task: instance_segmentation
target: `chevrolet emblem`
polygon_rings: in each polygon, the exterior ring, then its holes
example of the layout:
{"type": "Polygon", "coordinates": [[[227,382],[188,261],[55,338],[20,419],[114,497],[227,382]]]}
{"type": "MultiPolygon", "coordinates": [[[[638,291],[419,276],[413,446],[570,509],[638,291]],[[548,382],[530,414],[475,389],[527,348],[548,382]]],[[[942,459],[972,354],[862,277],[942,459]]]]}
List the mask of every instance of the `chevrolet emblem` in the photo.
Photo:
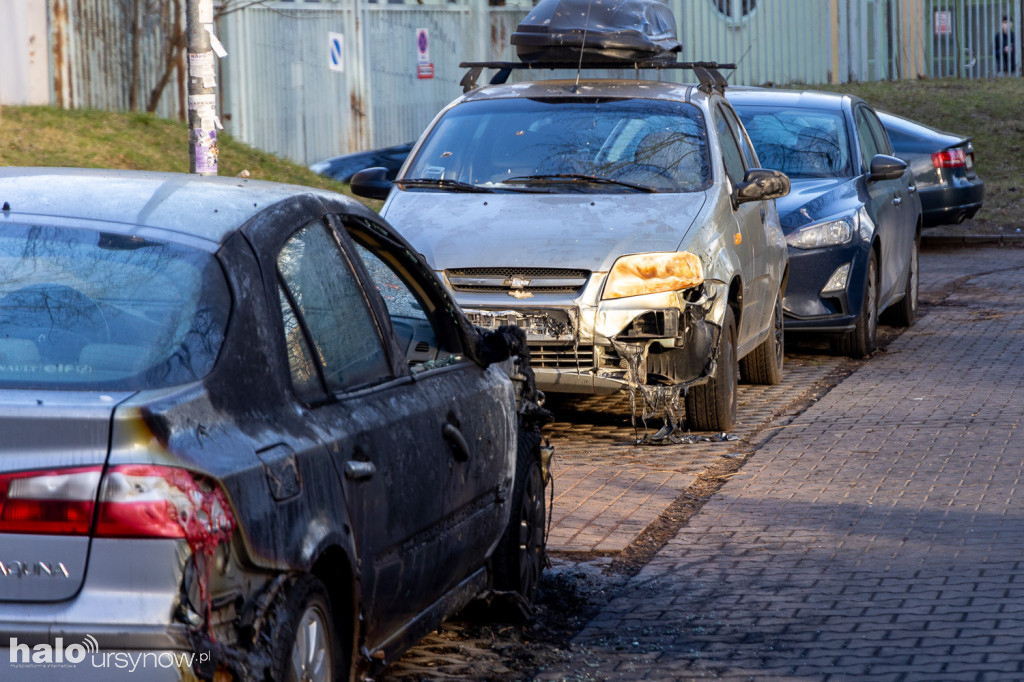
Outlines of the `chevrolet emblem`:
{"type": "Polygon", "coordinates": [[[523,290],[531,284],[531,280],[519,275],[514,275],[504,280],[503,284],[504,286],[514,290],[523,290]]]}

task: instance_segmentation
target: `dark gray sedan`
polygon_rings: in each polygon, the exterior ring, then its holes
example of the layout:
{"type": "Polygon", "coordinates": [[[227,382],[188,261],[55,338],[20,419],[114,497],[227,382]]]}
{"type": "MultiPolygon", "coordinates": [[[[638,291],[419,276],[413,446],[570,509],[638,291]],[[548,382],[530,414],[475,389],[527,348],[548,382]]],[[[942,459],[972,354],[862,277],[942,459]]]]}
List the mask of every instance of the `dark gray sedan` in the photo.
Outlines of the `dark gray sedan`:
{"type": "Polygon", "coordinates": [[[237,679],[328,680],[359,676],[388,663],[448,615],[485,590],[500,590],[527,600],[534,594],[543,560],[546,465],[537,426],[544,416],[528,383],[508,377],[529,374],[518,330],[479,332],[465,318],[425,263],[378,216],[343,196],[299,187],[233,179],[150,173],[25,168],[0,172],[0,679],[210,679],[221,670],[237,679]]]}
{"type": "Polygon", "coordinates": [[[984,195],[984,183],[977,173],[975,163],[975,150],[970,138],[936,130],[918,122],[884,112],[877,113],[893,145],[896,155],[909,164],[921,200],[925,227],[959,223],[974,216],[982,206],[984,195]]]}
{"type": "Polygon", "coordinates": [[[878,317],[885,310],[894,324],[908,326],[915,321],[918,302],[918,251],[922,221],[917,189],[906,163],[893,156],[894,150],[874,110],[859,98],[829,93],[758,89],[742,89],[726,93],[743,121],[763,167],[784,171],[791,179],[791,194],[777,201],[781,224],[789,247],[790,276],[783,305],[786,330],[829,334],[836,351],[860,358],[875,349],[878,317]]]}

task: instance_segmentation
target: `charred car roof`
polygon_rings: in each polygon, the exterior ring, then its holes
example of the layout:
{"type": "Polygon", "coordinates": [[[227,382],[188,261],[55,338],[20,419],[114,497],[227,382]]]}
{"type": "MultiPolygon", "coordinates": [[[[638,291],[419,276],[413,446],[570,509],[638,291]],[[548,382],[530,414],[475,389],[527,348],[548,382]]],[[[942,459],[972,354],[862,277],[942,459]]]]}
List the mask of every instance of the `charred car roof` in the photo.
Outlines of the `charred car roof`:
{"type": "Polygon", "coordinates": [[[237,178],[211,177],[174,173],[87,169],[13,167],[0,169],[0,223],[13,216],[45,216],[52,219],[85,220],[124,225],[126,233],[133,227],[154,228],[216,244],[221,243],[224,237],[244,224],[253,216],[287,198],[311,194],[326,202],[346,204],[348,213],[369,213],[362,205],[337,194],[305,187],[237,178]],[[55,186],[60,186],[60,193],[52,191],[55,186]]]}

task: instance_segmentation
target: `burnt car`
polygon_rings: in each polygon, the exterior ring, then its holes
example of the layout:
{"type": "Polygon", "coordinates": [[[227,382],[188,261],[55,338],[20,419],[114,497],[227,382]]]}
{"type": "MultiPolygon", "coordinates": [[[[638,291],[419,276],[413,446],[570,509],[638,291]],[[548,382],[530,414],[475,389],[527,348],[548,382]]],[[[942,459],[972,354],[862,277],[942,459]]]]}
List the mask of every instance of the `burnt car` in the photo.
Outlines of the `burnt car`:
{"type": "Polygon", "coordinates": [[[735,89],[726,94],[741,117],[764,166],[785,172],[791,178],[791,194],[778,202],[781,223],[789,246],[790,279],[783,305],[786,330],[828,335],[836,352],[863,358],[875,349],[879,316],[884,310],[892,323],[907,327],[915,321],[918,304],[918,254],[922,224],[921,207],[913,177],[906,163],[893,155],[893,148],[874,110],[864,101],[853,96],[819,92],[754,89],[735,89]]]}
{"type": "Polygon", "coordinates": [[[939,131],[923,124],[879,110],[878,116],[892,143],[895,155],[909,164],[922,206],[924,227],[959,223],[974,216],[982,206],[984,195],[984,182],[977,174],[974,148],[970,137],[939,131]]]}
{"type": "Polygon", "coordinates": [[[309,168],[314,172],[341,182],[350,182],[352,176],[357,172],[368,167],[383,167],[387,169],[389,179],[394,179],[412,148],[412,142],[387,147],[336,156],[310,165],[309,168]]]}
{"type": "Polygon", "coordinates": [[[547,456],[536,427],[542,420],[517,331],[482,332],[469,324],[429,268],[385,222],[356,202],[332,193],[266,182],[140,172],[26,168],[0,170],[0,669],[3,680],[67,676],[76,679],[183,679],[290,680],[360,678],[393,659],[444,618],[478,595],[503,592],[522,604],[534,595],[543,560],[547,456]]]}
{"type": "MultiPolygon", "coordinates": [[[[782,299],[787,277],[786,247],[773,200],[789,191],[784,174],[762,169],[741,123],[721,91],[725,83],[716,69],[679,63],[680,67],[695,68],[700,83],[592,78],[501,83],[475,88],[445,108],[429,126],[393,185],[382,178],[382,169],[368,169],[353,177],[353,192],[386,200],[382,212],[425,256],[476,324],[492,328],[505,324],[521,327],[529,339],[538,386],[549,392],[605,394],[626,390],[642,393],[646,405],[677,403],[685,393],[686,421],[692,429],[721,431],[733,426],[738,378],[769,384],[781,382],[783,359],[782,299]]],[[[499,74],[517,64],[496,63],[499,74]]]]}

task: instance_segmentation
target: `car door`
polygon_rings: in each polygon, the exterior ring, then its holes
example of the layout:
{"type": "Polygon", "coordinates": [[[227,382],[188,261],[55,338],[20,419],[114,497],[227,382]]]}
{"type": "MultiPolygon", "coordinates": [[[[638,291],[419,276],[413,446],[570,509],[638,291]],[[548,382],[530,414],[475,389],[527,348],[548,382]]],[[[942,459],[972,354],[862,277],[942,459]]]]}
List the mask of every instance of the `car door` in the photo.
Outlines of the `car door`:
{"type": "Polygon", "coordinates": [[[862,169],[865,175],[867,198],[865,203],[869,216],[873,219],[881,247],[879,309],[891,298],[895,287],[901,287],[906,275],[906,259],[900,246],[902,238],[904,217],[903,206],[907,195],[905,178],[889,180],[870,180],[870,164],[875,155],[885,153],[888,149],[888,142],[885,138],[882,145],[875,137],[869,119],[873,114],[866,105],[861,104],[855,107],[854,116],[858,145],[862,160],[862,169]]]}
{"type": "Polygon", "coordinates": [[[332,500],[336,504],[347,504],[358,556],[356,562],[361,578],[361,598],[367,632],[372,635],[390,631],[426,607],[439,591],[435,569],[442,537],[430,530],[441,519],[441,502],[435,492],[443,487],[447,460],[441,448],[415,447],[430,421],[421,395],[409,378],[394,370],[385,343],[362,284],[329,224],[320,218],[304,226],[287,239],[276,258],[280,304],[292,382],[297,395],[309,405],[308,417],[316,426],[342,484],[346,499],[332,500]]]}
{"type": "Polygon", "coordinates": [[[437,574],[444,592],[455,587],[459,581],[482,567],[482,559],[504,530],[508,517],[505,502],[513,487],[517,429],[516,403],[511,383],[497,365],[486,369],[468,359],[461,346],[465,333],[441,284],[423,263],[410,255],[407,246],[385,240],[371,222],[349,219],[344,226],[356,245],[356,250],[387,311],[382,326],[393,330],[400,361],[413,376],[427,413],[427,430],[420,434],[421,442],[444,452],[446,477],[439,495],[445,540],[441,545],[437,574]]]}
{"type": "MultiPolygon", "coordinates": [[[[766,241],[763,221],[765,214],[764,202],[747,202],[734,208],[733,213],[736,223],[734,234],[724,235],[740,259],[744,290],[742,298],[743,308],[739,321],[738,340],[741,346],[765,326],[766,306],[764,301],[767,289],[764,256],[766,241]]],[[[745,178],[746,165],[739,141],[738,122],[731,123],[725,112],[725,108],[720,104],[715,107],[715,122],[725,168],[733,188],[745,178]]],[[[774,295],[770,301],[774,304],[774,295]]]]}
{"type": "MultiPolygon", "coordinates": [[[[903,293],[906,279],[909,270],[911,254],[915,243],[919,214],[919,199],[916,195],[912,171],[908,168],[896,183],[897,194],[893,201],[897,204],[897,213],[899,217],[899,229],[894,239],[893,256],[896,261],[894,265],[895,278],[891,292],[892,296],[903,293]]],[[[895,156],[892,144],[876,113],[867,107],[865,111],[869,127],[877,143],[880,153],[895,156]]],[[[882,300],[891,300],[890,296],[882,300]]]]}

